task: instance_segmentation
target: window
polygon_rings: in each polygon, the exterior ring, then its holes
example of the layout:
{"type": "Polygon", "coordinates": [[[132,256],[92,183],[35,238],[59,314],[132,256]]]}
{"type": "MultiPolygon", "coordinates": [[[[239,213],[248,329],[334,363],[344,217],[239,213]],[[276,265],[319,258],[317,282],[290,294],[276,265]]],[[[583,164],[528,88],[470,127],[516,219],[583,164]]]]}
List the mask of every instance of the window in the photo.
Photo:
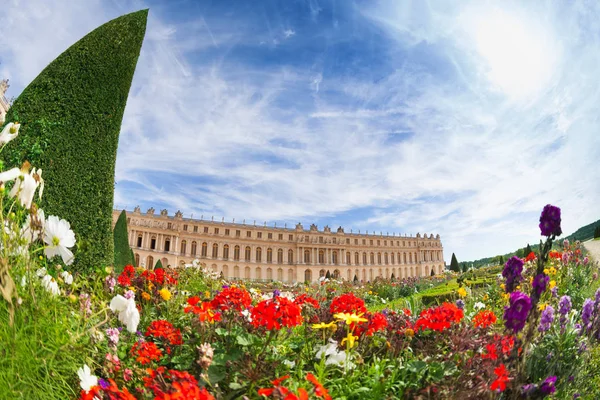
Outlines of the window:
{"type": "Polygon", "coordinates": [[[401,246],[400,245],[399,243],[401,242],[397,241],[397,246],[401,246]]]}
{"type": "Polygon", "coordinates": [[[248,263],[251,259],[251,247],[249,246],[248,245],[245,249],[245,261],[248,261],[248,263]]]}
{"type": "Polygon", "coordinates": [[[352,253],[348,252],[346,254],[346,264],[350,265],[351,263],[351,254],[352,253]]]}
{"type": "Polygon", "coordinates": [[[370,240],[369,243],[372,247],[374,243],[373,244],[373,240],[370,240]]]}
{"type": "Polygon", "coordinates": [[[228,260],[229,258],[229,245],[225,244],[223,250],[223,258],[224,260],[228,260]]]}
{"type": "Polygon", "coordinates": [[[129,226],[131,218],[127,218],[127,223],[129,226]]]}
{"type": "Polygon", "coordinates": [[[359,253],[357,252],[355,252],[355,265],[359,265],[359,253]]]}
{"type": "Polygon", "coordinates": [[[346,244],[350,244],[350,239],[348,238],[346,238],[346,244]]]}
{"type": "Polygon", "coordinates": [[[392,253],[390,254],[391,258],[391,264],[395,264],[395,262],[394,253],[392,253]]]}
{"type": "Polygon", "coordinates": [[[355,245],[358,245],[358,239],[355,239],[354,242],[355,245]]]}
{"type": "Polygon", "coordinates": [[[229,236],[230,234],[230,229],[225,229],[225,236],[229,236]]]}
{"type": "Polygon", "coordinates": [[[378,253],[377,258],[379,266],[380,265],[382,264],[382,258],[381,253],[378,253]]]}
{"type": "Polygon", "coordinates": [[[367,265],[367,254],[365,251],[363,254],[363,265],[367,265]]]}
{"type": "Polygon", "coordinates": [[[256,262],[261,262],[262,260],[262,249],[259,247],[257,247],[256,250],[256,262]]]}
{"type": "Polygon", "coordinates": [[[164,251],[166,252],[170,251],[170,239],[166,239],[164,245],[164,251]]]}
{"type": "Polygon", "coordinates": [[[370,255],[370,262],[372,265],[375,264],[375,257],[373,252],[371,252],[370,255]]]}
{"type": "Polygon", "coordinates": [[[384,256],[384,263],[387,265],[389,263],[388,254],[389,253],[385,253],[384,256]]]}
{"type": "Polygon", "coordinates": [[[304,236],[304,241],[307,242],[309,242],[309,236],[307,235],[304,236]]]}
{"type": "Polygon", "coordinates": [[[234,259],[235,261],[239,261],[240,259],[240,246],[238,245],[237,244],[234,248],[234,259]]]}
{"type": "Polygon", "coordinates": [[[323,238],[321,235],[319,238],[319,243],[323,243],[323,238]]]}
{"type": "Polygon", "coordinates": [[[188,225],[186,224],[183,225],[183,230],[186,231],[188,230],[188,225]]]}
{"type": "Polygon", "coordinates": [[[337,242],[336,243],[336,238],[333,238],[333,243],[336,244],[337,242]]]}
{"type": "Polygon", "coordinates": [[[272,238],[272,233],[268,233],[268,239],[272,239],[273,237],[272,238]]]}
{"type": "Polygon", "coordinates": [[[214,234],[219,234],[219,228],[214,228],[214,234]]]}
{"type": "Polygon", "coordinates": [[[363,239],[362,242],[363,245],[366,245],[366,239],[363,239]]]}
{"type": "Polygon", "coordinates": [[[240,230],[236,230],[236,237],[238,237],[238,239],[241,235],[241,231],[240,230]]]}
{"type": "Polygon", "coordinates": [[[325,260],[324,252],[323,250],[319,250],[318,255],[318,261],[320,264],[324,264],[325,260]]]}
{"type": "Polygon", "coordinates": [[[283,234],[279,234],[278,236],[278,240],[283,240],[283,234]]]}
{"type": "Polygon", "coordinates": [[[291,233],[288,238],[289,241],[293,241],[293,236],[291,233]]]}
{"type": "Polygon", "coordinates": [[[380,240],[377,240],[377,246],[380,246],[380,240]]]}
{"type": "Polygon", "coordinates": [[[191,254],[192,256],[196,256],[197,252],[197,245],[196,241],[193,241],[191,245],[191,254]]]}
{"type": "Polygon", "coordinates": [[[310,262],[310,250],[306,249],[304,252],[304,263],[305,263],[309,264],[310,262]]]}
{"type": "Polygon", "coordinates": [[[203,242],[202,245],[201,253],[201,257],[207,257],[207,247],[208,247],[206,242],[203,242]]]}
{"type": "Polygon", "coordinates": [[[338,256],[337,251],[333,251],[332,254],[332,263],[334,264],[338,264],[338,256]]]}
{"type": "Polygon", "coordinates": [[[187,243],[184,239],[181,243],[181,247],[180,251],[182,255],[185,255],[186,253],[186,249],[187,243]]]}
{"type": "Polygon", "coordinates": [[[282,249],[278,249],[277,256],[277,263],[279,264],[283,264],[283,251],[282,249]]]}
{"type": "Polygon", "coordinates": [[[272,263],[273,259],[272,249],[270,248],[268,248],[267,251],[267,258],[266,262],[268,263],[272,263]]]}
{"type": "Polygon", "coordinates": [[[167,229],[172,229],[172,224],[170,221],[167,225],[167,229]]]}
{"type": "Polygon", "coordinates": [[[387,246],[387,240],[384,241],[384,246],[387,246]]]}
{"type": "Polygon", "coordinates": [[[151,241],[151,249],[154,249],[152,250],[156,249],[156,238],[152,238],[151,241]]]}
{"type": "Polygon", "coordinates": [[[293,250],[289,249],[291,250],[288,250],[288,263],[290,264],[294,264],[294,255],[293,250]]]}
{"type": "Polygon", "coordinates": [[[246,238],[250,238],[252,237],[252,233],[251,231],[247,231],[246,236],[248,237],[246,238]]]}
{"type": "Polygon", "coordinates": [[[403,243],[402,246],[406,246],[405,241],[401,242],[403,243]]]}
{"type": "Polygon", "coordinates": [[[137,247],[142,247],[142,241],[143,239],[142,235],[139,235],[137,239],[137,247]]]}
{"type": "Polygon", "coordinates": [[[198,226],[194,226],[193,228],[193,232],[196,233],[198,232],[198,226]]]}
{"type": "Polygon", "coordinates": [[[262,238],[262,232],[257,232],[257,238],[260,239],[262,238]]]}
{"type": "Polygon", "coordinates": [[[209,231],[209,227],[204,227],[204,233],[208,233],[209,231]]]}
{"type": "Polygon", "coordinates": [[[140,255],[136,253],[135,256],[135,267],[139,267],[140,261],[140,255]]]}

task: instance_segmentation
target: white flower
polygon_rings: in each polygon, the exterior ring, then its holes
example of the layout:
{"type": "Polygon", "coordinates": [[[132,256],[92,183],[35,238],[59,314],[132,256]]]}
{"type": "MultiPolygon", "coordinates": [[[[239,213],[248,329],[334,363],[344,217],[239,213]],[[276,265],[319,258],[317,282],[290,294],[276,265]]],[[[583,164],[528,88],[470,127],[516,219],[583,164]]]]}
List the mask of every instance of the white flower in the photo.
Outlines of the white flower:
{"type": "Polygon", "coordinates": [[[110,309],[114,312],[119,312],[119,321],[127,326],[127,330],[132,333],[135,333],[138,325],[140,321],[140,316],[139,312],[136,307],[135,303],[134,298],[128,299],[120,295],[116,295],[110,302],[110,309]]]}
{"type": "Polygon", "coordinates": [[[42,280],[42,286],[49,292],[53,295],[58,295],[60,292],[60,288],[59,290],[58,284],[51,275],[45,275],[42,280]]]}
{"type": "Polygon", "coordinates": [[[26,161],[21,169],[15,167],[13,169],[0,173],[0,182],[4,183],[5,182],[17,179],[13,187],[9,193],[10,197],[18,196],[19,200],[23,206],[29,209],[31,206],[36,189],[40,186],[39,198],[42,197],[44,182],[41,176],[43,170],[34,168],[28,173],[30,165],[26,161]]]}
{"type": "Polygon", "coordinates": [[[249,321],[247,322],[252,322],[251,312],[246,309],[245,309],[241,311],[241,314],[249,321]]]}
{"type": "Polygon", "coordinates": [[[473,307],[476,310],[480,310],[485,308],[485,304],[481,302],[476,302],[473,307]]]}
{"type": "Polygon", "coordinates": [[[73,283],[73,276],[67,271],[63,271],[60,275],[63,279],[65,283],[65,284],[70,285],[73,283]]]}
{"type": "Polygon", "coordinates": [[[45,267],[41,267],[43,268],[39,268],[36,272],[36,275],[41,278],[42,278],[47,275],[47,271],[45,267]]]}
{"type": "Polygon", "coordinates": [[[68,221],[59,218],[55,216],[49,216],[48,220],[46,221],[43,240],[47,245],[44,250],[44,252],[49,260],[50,259],[55,256],[60,255],[65,264],[70,265],[73,261],[74,257],[72,252],[68,248],[75,246],[75,236],[68,221]]]}
{"type": "Polygon", "coordinates": [[[283,360],[285,361],[281,362],[289,368],[292,369],[294,368],[296,364],[295,361],[283,360]]]}
{"type": "Polygon", "coordinates": [[[24,274],[21,279],[21,286],[24,287],[27,285],[27,278],[24,274]]]}
{"type": "Polygon", "coordinates": [[[88,393],[92,387],[98,385],[98,378],[94,375],[92,375],[90,369],[86,364],[82,368],[78,369],[77,373],[80,380],[80,385],[83,390],[88,393]]]}
{"type": "Polygon", "coordinates": [[[18,136],[18,132],[20,127],[20,123],[10,123],[5,126],[0,135],[0,145],[3,145],[9,142],[18,136]]]}
{"type": "Polygon", "coordinates": [[[21,236],[27,240],[27,244],[35,241],[40,237],[39,233],[43,232],[45,224],[45,217],[43,209],[39,209],[36,215],[28,214],[26,221],[21,230],[21,236]]]}

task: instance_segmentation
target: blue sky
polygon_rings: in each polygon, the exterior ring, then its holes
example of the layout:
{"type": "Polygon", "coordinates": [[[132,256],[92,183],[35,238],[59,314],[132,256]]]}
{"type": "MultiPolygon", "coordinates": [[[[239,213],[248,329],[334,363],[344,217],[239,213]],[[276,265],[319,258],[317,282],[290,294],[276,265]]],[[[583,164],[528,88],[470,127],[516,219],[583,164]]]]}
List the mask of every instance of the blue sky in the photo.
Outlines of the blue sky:
{"type": "Polygon", "coordinates": [[[405,234],[440,233],[447,262],[454,251],[460,261],[504,253],[539,240],[538,217],[545,203],[563,208],[563,231],[568,233],[600,217],[598,206],[600,181],[597,177],[600,143],[598,109],[600,102],[600,4],[586,1],[503,2],[457,1],[225,1],[9,0],[0,17],[0,77],[10,78],[9,97],[16,97],[44,67],[79,38],[108,20],[137,9],[150,8],[148,27],[123,122],[117,159],[115,203],[119,208],[167,208],[172,215],[178,209],[188,216],[263,223],[344,226],[346,230],[405,234]]]}

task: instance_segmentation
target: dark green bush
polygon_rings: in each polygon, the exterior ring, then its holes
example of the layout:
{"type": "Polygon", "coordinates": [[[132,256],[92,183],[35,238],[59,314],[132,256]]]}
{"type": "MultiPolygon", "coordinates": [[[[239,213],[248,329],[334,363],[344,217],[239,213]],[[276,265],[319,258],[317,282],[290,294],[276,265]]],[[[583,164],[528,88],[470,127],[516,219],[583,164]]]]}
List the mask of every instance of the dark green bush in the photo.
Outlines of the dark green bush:
{"type": "Polygon", "coordinates": [[[163,269],[163,266],[161,260],[159,259],[156,263],[154,267],[155,270],[159,268],[163,269]]]}
{"type": "Polygon", "coordinates": [[[47,215],[57,215],[69,221],[79,243],[91,243],[90,251],[77,252],[74,267],[81,270],[98,265],[109,265],[113,263],[112,217],[115,164],[119,134],[126,103],[145,32],[148,10],[143,10],[120,17],[97,28],[69,48],[46,67],[15,101],[7,116],[7,121],[17,121],[21,123],[20,137],[7,145],[1,157],[7,167],[20,166],[26,159],[35,167],[41,168],[47,184],[41,204],[47,215]]]}
{"type": "Polygon", "coordinates": [[[114,241],[114,267],[116,272],[120,273],[126,265],[134,265],[133,252],[129,245],[127,225],[127,218],[125,210],[123,210],[116,222],[113,233],[114,241]]]}

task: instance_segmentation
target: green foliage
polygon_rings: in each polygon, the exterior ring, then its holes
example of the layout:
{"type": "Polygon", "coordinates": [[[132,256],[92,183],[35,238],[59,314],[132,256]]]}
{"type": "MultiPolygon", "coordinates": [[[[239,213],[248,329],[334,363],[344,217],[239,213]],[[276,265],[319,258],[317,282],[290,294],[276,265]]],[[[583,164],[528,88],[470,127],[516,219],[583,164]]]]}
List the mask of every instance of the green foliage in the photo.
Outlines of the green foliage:
{"type": "Polygon", "coordinates": [[[459,267],[457,259],[454,253],[452,253],[451,261],[450,266],[450,270],[456,272],[460,272],[460,267],[459,267]]]}
{"type": "Polygon", "coordinates": [[[119,216],[115,225],[113,233],[114,241],[114,267],[116,272],[120,273],[126,265],[133,265],[134,263],[133,252],[129,245],[127,225],[127,217],[124,209],[119,216]]]}
{"type": "Polygon", "coordinates": [[[533,251],[530,245],[528,243],[526,247],[524,254],[525,252],[525,257],[527,256],[533,251]]]}
{"type": "Polygon", "coordinates": [[[596,227],[594,231],[594,239],[600,238],[600,225],[596,226],[596,227]]]}
{"type": "Polygon", "coordinates": [[[8,113],[6,121],[17,121],[21,123],[19,139],[8,143],[1,157],[7,167],[19,166],[26,160],[43,171],[47,186],[41,206],[48,215],[58,215],[70,222],[78,240],[95,244],[90,252],[76,253],[75,268],[88,270],[96,264],[109,265],[113,263],[113,242],[111,229],[114,185],[114,172],[119,133],[127,98],[144,36],[148,11],[144,10],[117,18],[94,30],[69,48],[46,67],[15,101],[8,113]]]}
{"type": "Polygon", "coordinates": [[[595,236],[595,232],[598,227],[600,227],[600,219],[594,222],[584,226],[580,228],[572,234],[566,237],[569,241],[574,241],[578,240],[583,241],[591,239],[595,236]]]}
{"type": "Polygon", "coordinates": [[[160,259],[159,258],[154,267],[155,270],[159,268],[164,268],[160,259]]]}

